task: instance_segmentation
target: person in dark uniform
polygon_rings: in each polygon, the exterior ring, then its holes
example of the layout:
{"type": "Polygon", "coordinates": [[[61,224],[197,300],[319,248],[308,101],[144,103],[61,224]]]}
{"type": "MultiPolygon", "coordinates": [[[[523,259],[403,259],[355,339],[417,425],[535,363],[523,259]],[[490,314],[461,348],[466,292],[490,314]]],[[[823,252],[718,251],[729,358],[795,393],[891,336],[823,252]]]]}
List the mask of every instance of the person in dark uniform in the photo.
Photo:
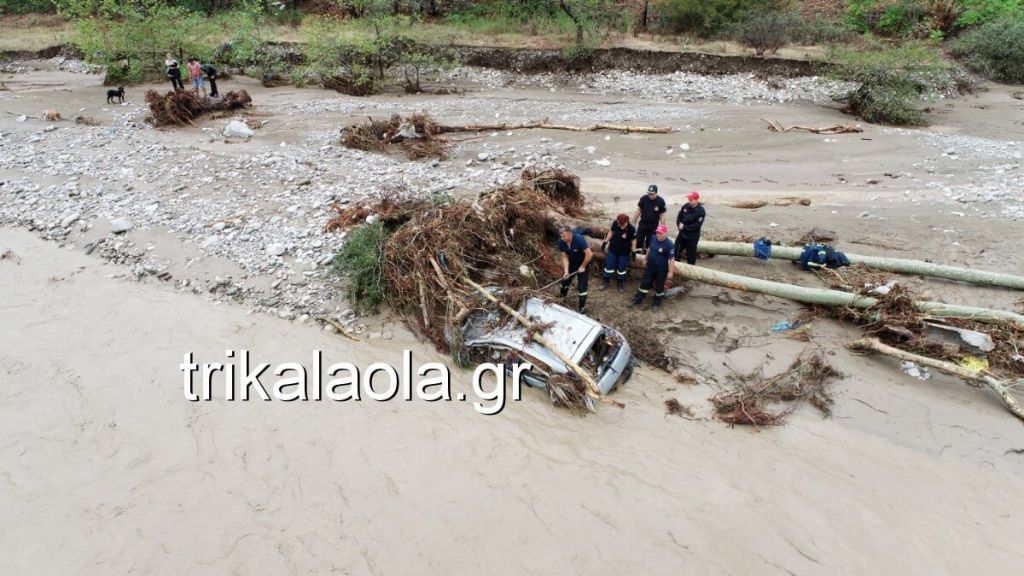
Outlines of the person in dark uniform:
{"type": "Polygon", "coordinates": [[[560,297],[565,298],[568,294],[573,278],[570,274],[574,272],[577,281],[578,299],[578,312],[584,313],[588,294],[589,266],[593,253],[584,237],[576,233],[568,226],[563,226],[560,230],[561,238],[558,242],[558,247],[562,254],[563,276],[560,287],[560,297]]]}
{"type": "Polygon", "coordinates": [[[635,213],[633,219],[638,222],[637,229],[637,239],[636,248],[641,251],[647,248],[653,236],[658,225],[664,224],[664,215],[668,209],[664,199],[658,196],[658,187],[652,183],[648,188],[647,194],[638,201],[638,208],[635,213]]]}
{"type": "Polygon", "coordinates": [[[674,269],[674,246],[672,241],[667,238],[668,227],[662,224],[657,227],[655,237],[651,239],[646,256],[645,272],[639,288],[632,302],[632,307],[640,306],[653,285],[655,291],[651,311],[658,311],[661,306],[661,301],[665,294],[665,286],[666,280],[672,280],[674,269]]]}
{"type": "Polygon", "coordinates": [[[629,221],[629,217],[625,214],[619,214],[612,223],[609,231],[601,248],[606,251],[605,264],[603,274],[604,281],[600,289],[603,290],[609,287],[613,273],[617,278],[617,285],[620,292],[624,291],[624,284],[627,274],[630,258],[635,256],[636,242],[636,229],[629,221]]]}
{"type": "Polygon", "coordinates": [[[700,193],[693,190],[687,197],[688,202],[682,206],[677,217],[677,225],[679,232],[675,244],[675,259],[680,262],[684,252],[688,264],[695,265],[697,258],[697,250],[702,225],[705,219],[706,214],[704,206],[700,202],[700,193]]]}
{"type": "Polygon", "coordinates": [[[210,97],[217,98],[219,95],[218,89],[216,83],[217,71],[214,65],[210,63],[201,64],[201,71],[205,74],[210,85],[210,97]]]}
{"type": "Polygon", "coordinates": [[[183,90],[183,84],[181,78],[181,71],[177,62],[178,61],[171,61],[167,68],[166,76],[172,82],[172,89],[176,91],[183,90]]]}

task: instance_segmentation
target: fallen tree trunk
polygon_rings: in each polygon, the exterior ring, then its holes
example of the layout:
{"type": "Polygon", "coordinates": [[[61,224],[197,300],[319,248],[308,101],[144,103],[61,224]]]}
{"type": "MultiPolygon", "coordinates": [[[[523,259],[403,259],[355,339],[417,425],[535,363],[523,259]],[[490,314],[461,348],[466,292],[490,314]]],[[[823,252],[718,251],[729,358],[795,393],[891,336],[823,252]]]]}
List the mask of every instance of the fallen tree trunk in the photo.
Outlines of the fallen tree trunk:
{"type": "Polygon", "coordinates": [[[850,349],[874,351],[900,360],[912,362],[935,369],[941,372],[961,378],[967,381],[986,386],[998,394],[1006,406],[1017,418],[1024,420],[1024,411],[1017,400],[1009,392],[1010,385],[1004,381],[997,379],[984,371],[970,369],[948,362],[911,353],[889,346],[874,338],[866,338],[854,341],[847,345],[850,349]]]}
{"type": "Polygon", "coordinates": [[[503,123],[499,124],[461,125],[440,125],[439,128],[441,133],[468,132],[503,131],[526,129],[543,129],[577,131],[595,131],[604,130],[617,131],[625,133],[657,133],[662,134],[672,132],[672,127],[631,126],[600,123],[589,126],[579,126],[552,124],[546,119],[514,124],[503,123]]]}
{"type": "MultiPolygon", "coordinates": [[[[868,309],[878,304],[878,299],[837,290],[805,287],[744,276],[676,262],[675,267],[675,274],[681,278],[741,291],[759,293],[813,305],[850,307],[860,309],[868,309]]],[[[1013,325],[1024,328],[1024,315],[1006,311],[926,301],[915,301],[915,307],[922,312],[935,317],[954,318],[966,318],[982,322],[1013,325]]],[[[595,253],[600,251],[600,241],[588,239],[591,248],[595,253]]],[[[631,265],[635,267],[643,267],[639,258],[631,265]]]]}
{"type": "Polygon", "coordinates": [[[796,125],[785,127],[776,121],[762,118],[767,124],[770,131],[783,133],[795,130],[808,132],[816,134],[831,134],[854,133],[860,133],[864,131],[860,126],[852,125],[836,125],[827,127],[817,128],[796,125]]]}
{"type": "MultiPolygon", "coordinates": [[[[941,278],[977,284],[1003,287],[1024,290],[1024,277],[1008,274],[971,269],[967,269],[916,260],[864,256],[846,253],[851,263],[864,265],[875,269],[899,273],[941,278]]],[[[753,244],[746,243],[707,241],[702,240],[698,246],[698,251],[715,255],[754,256],[753,244]]],[[[771,257],[795,261],[799,260],[803,248],[773,245],[771,257]]]]}

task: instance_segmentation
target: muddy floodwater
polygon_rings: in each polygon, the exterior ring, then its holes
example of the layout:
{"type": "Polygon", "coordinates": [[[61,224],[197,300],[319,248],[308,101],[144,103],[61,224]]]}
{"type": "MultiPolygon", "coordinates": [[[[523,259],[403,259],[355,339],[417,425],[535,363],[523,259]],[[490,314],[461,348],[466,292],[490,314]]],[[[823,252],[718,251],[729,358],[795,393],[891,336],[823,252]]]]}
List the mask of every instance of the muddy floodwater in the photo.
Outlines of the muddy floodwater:
{"type": "MultiPolygon", "coordinates": [[[[145,87],[128,87],[125,105],[106,105],[101,78],[38,61],[6,69],[0,101],[0,384],[0,573],[5,574],[769,574],[1010,574],[1024,562],[1024,429],[988,391],[934,372],[927,381],[907,375],[896,360],[852,354],[844,346],[862,331],[823,317],[812,319],[807,342],[774,333],[772,327],[805,311],[792,302],[704,285],[690,285],[657,313],[640,310],[674,357],[673,374],[642,365],[614,398],[626,405],[580,417],[556,408],[535,388],[491,417],[474,410],[471,374],[416,338],[393,313],[353,314],[328,263],[345,237],[322,232],[332,207],[388,194],[411,197],[444,191],[461,198],[516,179],[527,165],[558,165],[577,173],[599,224],[632,209],[649,183],[658,184],[672,220],[690,190],[700,190],[708,213],[705,238],[762,237],[793,244],[814,227],[834,232],[840,250],[1021,273],[1024,105],[1007,86],[986,85],[976,94],[931,102],[933,126],[915,130],[865,125],[859,134],[772,133],[763,119],[814,127],[857,123],[830,101],[835,83],[799,77],[770,86],[751,76],[708,77],[611,72],[571,78],[470,69],[452,73],[461,94],[353,98],[316,88],[264,88],[246,77],[219,82],[221,93],[243,87],[253,96],[252,139],[224,139],[225,117],[160,131],[143,124],[145,87]],[[452,391],[468,401],[261,402],[187,401],[182,391],[182,356],[218,362],[243,347],[267,362],[307,362],[313,351],[363,367],[382,361],[401,367],[404,353],[450,367],[452,391]],[[563,124],[626,123],[673,128],[669,134],[516,130],[457,136],[450,159],[414,161],[345,149],[338,144],[339,129],[353,122],[420,110],[448,124],[519,122],[544,118],[563,124]],[[781,428],[729,427],[713,418],[708,398],[727,387],[736,373],[781,371],[810,349],[843,374],[834,384],[831,417],[802,405],[781,428]],[[665,414],[666,399],[690,407],[691,418],[665,414]],[[332,317],[357,338],[345,338],[316,319],[332,317]],[[759,199],[769,204],[754,210],[731,206],[759,199]],[[47,109],[60,111],[63,121],[43,121],[47,109]]],[[[1020,311],[1020,292],[908,277],[902,280],[928,299],[1020,311]]],[[[715,269],[819,288],[822,280],[787,263],[720,256],[697,263],[715,269]]],[[[625,292],[591,290],[589,314],[596,319],[618,315],[637,286],[633,276],[625,292]]]]}

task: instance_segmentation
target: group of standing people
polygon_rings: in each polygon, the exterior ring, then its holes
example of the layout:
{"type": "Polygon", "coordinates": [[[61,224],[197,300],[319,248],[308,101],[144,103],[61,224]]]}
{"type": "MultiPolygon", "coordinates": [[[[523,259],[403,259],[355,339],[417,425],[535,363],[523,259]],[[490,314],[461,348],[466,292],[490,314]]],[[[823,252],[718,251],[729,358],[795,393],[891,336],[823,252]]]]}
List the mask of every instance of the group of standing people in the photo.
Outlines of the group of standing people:
{"type": "MultiPolygon", "coordinates": [[[[673,278],[675,261],[681,261],[684,255],[688,264],[696,264],[698,244],[706,213],[697,190],[689,193],[677,216],[676,223],[678,233],[674,242],[668,238],[668,227],[665,223],[666,201],[659,196],[657,186],[652,184],[638,203],[633,219],[638,222],[635,227],[627,214],[619,214],[611,224],[602,246],[606,254],[601,290],[607,289],[615,276],[618,291],[623,292],[629,264],[640,255],[645,261],[644,275],[632,302],[632,306],[640,306],[653,287],[654,293],[652,310],[659,311],[666,288],[666,282],[673,278]]],[[[568,227],[562,227],[558,248],[562,252],[563,276],[560,293],[563,298],[567,296],[574,277],[577,282],[579,312],[584,313],[588,296],[589,266],[593,253],[584,237],[568,227]]]]}
{"type": "MultiPolygon", "coordinates": [[[[196,94],[202,93],[203,97],[207,96],[204,80],[204,74],[210,85],[209,96],[215,98],[219,96],[216,82],[217,70],[211,63],[201,63],[197,58],[190,58],[187,62],[186,67],[192,89],[196,94]]],[[[165,60],[166,74],[171,83],[174,90],[185,90],[182,80],[182,71],[177,60],[172,55],[168,53],[165,60]]]]}

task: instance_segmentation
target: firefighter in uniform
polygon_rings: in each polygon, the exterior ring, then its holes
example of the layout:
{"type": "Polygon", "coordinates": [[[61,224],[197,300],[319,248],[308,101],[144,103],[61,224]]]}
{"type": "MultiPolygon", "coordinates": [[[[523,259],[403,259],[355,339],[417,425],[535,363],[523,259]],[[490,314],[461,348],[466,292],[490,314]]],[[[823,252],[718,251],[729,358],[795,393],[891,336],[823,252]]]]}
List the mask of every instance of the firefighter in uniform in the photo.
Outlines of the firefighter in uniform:
{"type": "Polygon", "coordinates": [[[625,214],[619,214],[612,223],[608,233],[602,245],[602,249],[606,251],[606,256],[603,277],[604,282],[599,289],[603,290],[609,287],[613,273],[617,278],[618,291],[624,291],[624,286],[631,257],[635,257],[636,243],[636,229],[629,221],[629,217],[625,214]]]}
{"type": "Polygon", "coordinates": [[[671,280],[674,272],[674,244],[667,236],[667,226],[661,224],[656,229],[656,235],[651,240],[646,256],[645,272],[639,288],[632,302],[632,307],[640,306],[653,286],[655,291],[651,311],[659,311],[665,292],[666,280],[671,280]]]}
{"type": "Polygon", "coordinates": [[[649,242],[654,235],[658,225],[664,224],[664,216],[667,210],[665,200],[658,195],[658,185],[651,184],[648,188],[647,194],[640,198],[633,219],[638,222],[636,236],[636,248],[641,251],[648,247],[649,242]]]}
{"type": "Polygon", "coordinates": [[[578,299],[578,312],[584,313],[588,294],[589,266],[593,253],[584,237],[576,233],[568,226],[563,226],[560,230],[561,238],[558,242],[558,249],[562,252],[563,278],[560,285],[560,294],[563,299],[567,296],[573,279],[573,272],[577,281],[578,299]]]}

